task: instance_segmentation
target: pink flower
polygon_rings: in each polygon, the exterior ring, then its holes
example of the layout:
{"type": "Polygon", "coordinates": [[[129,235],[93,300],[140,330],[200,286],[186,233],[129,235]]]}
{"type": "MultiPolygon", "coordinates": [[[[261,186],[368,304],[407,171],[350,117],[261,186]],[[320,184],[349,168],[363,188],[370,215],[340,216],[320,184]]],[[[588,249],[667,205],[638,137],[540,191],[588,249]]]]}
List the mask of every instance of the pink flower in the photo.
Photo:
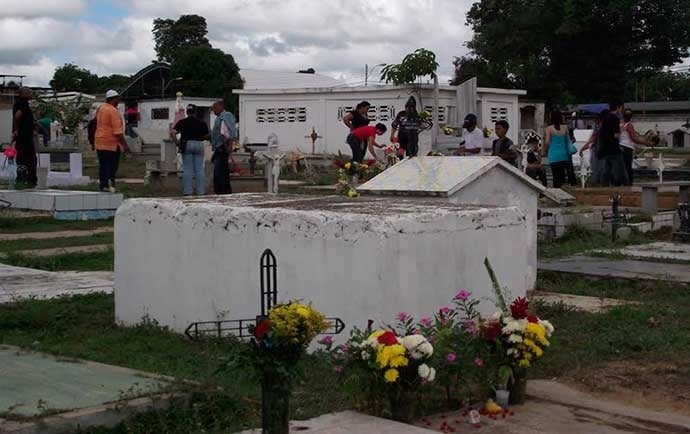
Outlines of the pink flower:
{"type": "Polygon", "coordinates": [[[346,343],[341,346],[342,350],[345,354],[349,353],[351,349],[351,345],[348,343],[346,343]]]}
{"type": "Polygon", "coordinates": [[[334,371],[337,373],[342,373],[344,369],[343,366],[339,365],[337,365],[334,367],[334,371]]]}
{"type": "Polygon", "coordinates": [[[433,321],[431,318],[427,317],[423,318],[418,322],[423,326],[428,328],[432,327],[433,323],[433,321]]]}
{"type": "Polygon", "coordinates": [[[449,363],[453,363],[456,361],[457,357],[455,353],[448,353],[446,356],[446,361],[449,363]]]}
{"type": "Polygon", "coordinates": [[[445,317],[449,314],[451,310],[449,307],[445,306],[445,307],[440,308],[439,312],[441,316],[445,317]]]}
{"type": "Polygon", "coordinates": [[[471,293],[465,289],[463,289],[459,291],[454,298],[454,300],[458,300],[465,301],[470,297],[471,293]]]}
{"type": "Polygon", "coordinates": [[[402,322],[407,322],[410,318],[410,317],[409,313],[405,312],[400,312],[396,317],[397,321],[402,322]]]}
{"type": "Polygon", "coordinates": [[[480,329],[474,320],[467,320],[465,323],[465,331],[469,334],[475,337],[477,337],[480,333],[480,329]]]}
{"type": "Polygon", "coordinates": [[[483,359],[479,357],[476,357],[474,361],[474,364],[478,367],[482,367],[484,363],[483,359]]]}
{"type": "Polygon", "coordinates": [[[320,344],[326,346],[332,345],[333,343],[333,337],[331,336],[326,336],[317,342],[320,344]]]}

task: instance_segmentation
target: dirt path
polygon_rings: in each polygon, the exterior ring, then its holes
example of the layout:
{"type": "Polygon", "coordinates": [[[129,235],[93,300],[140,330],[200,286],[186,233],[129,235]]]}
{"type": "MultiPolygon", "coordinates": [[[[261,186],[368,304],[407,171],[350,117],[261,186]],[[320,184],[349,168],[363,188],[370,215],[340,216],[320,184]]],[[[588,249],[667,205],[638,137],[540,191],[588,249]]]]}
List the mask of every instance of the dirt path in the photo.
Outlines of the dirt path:
{"type": "Polygon", "coordinates": [[[67,231],[45,232],[14,233],[10,234],[0,234],[0,241],[11,241],[27,239],[49,239],[60,238],[79,237],[99,234],[104,233],[113,232],[113,227],[106,226],[99,228],[87,230],[71,230],[67,231]]]}
{"type": "MultiPolygon", "coordinates": [[[[75,253],[98,253],[106,251],[112,248],[112,244],[97,244],[99,245],[78,246],[62,247],[45,249],[25,250],[14,252],[15,253],[27,256],[42,257],[56,256],[59,255],[75,253]]],[[[4,252],[0,254],[0,258],[7,257],[8,253],[4,252]]]]}

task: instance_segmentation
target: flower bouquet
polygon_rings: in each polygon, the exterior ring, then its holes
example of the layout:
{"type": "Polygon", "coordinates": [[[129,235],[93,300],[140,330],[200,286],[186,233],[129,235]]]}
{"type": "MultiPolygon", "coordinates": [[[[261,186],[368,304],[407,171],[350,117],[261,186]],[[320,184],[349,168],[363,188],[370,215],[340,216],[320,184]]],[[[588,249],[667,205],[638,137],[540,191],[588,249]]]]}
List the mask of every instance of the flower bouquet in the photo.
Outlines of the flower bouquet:
{"type": "Polygon", "coordinates": [[[371,330],[371,320],[369,327],[363,331],[355,329],[343,352],[343,369],[350,394],[363,397],[364,404],[376,414],[381,414],[382,401],[387,400],[391,419],[409,423],[414,417],[418,400],[417,393],[421,387],[434,381],[436,377],[436,370],[428,364],[434,352],[433,347],[427,338],[420,334],[414,334],[411,325],[413,321],[409,315],[401,313],[398,317],[400,327],[396,330],[392,329],[371,330]]]}
{"type": "Polygon", "coordinates": [[[267,404],[268,414],[263,414],[263,431],[270,434],[287,434],[289,429],[289,401],[293,386],[293,380],[297,373],[297,364],[304,355],[312,340],[319,334],[327,330],[329,325],[324,316],[307,304],[294,301],[283,304],[278,304],[271,308],[267,317],[258,317],[255,326],[249,329],[255,338],[246,346],[240,356],[241,360],[235,364],[246,367],[250,367],[262,383],[262,398],[267,404]]]}

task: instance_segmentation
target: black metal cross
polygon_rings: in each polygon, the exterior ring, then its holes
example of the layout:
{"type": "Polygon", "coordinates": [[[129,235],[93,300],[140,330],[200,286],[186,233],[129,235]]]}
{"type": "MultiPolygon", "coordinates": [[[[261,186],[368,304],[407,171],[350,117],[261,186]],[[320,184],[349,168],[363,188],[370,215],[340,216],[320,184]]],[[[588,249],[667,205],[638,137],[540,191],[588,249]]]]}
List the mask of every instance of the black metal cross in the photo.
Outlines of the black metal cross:
{"type": "Polygon", "coordinates": [[[620,213],[620,206],[622,201],[622,197],[619,193],[615,193],[611,195],[609,200],[612,205],[611,212],[612,213],[608,214],[602,211],[602,217],[604,221],[610,221],[612,231],[611,235],[612,237],[612,241],[615,242],[617,238],[617,233],[618,229],[622,226],[627,225],[627,213],[620,213]]]}
{"type": "MultiPolygon", "coordinates": [[[[263,253],[260,260],[260,299],[261,305],[259,314],[256,318],[248,319],[205,321],[192,323],[186,328],[185,333],[191,340],[198,340],[204,337],[224,338],[234,336],[242,339],[254,337],[250,331],[261,321],[267,317],[270,310],[277,302],[278,297],[277,274],[277,260],[271,249],[266,249],[263,253]]],[[[322,334],[329,334],[333,335],[341,333],[346,326],[340,318],[326,318],[330,328],[322,334]]]]}

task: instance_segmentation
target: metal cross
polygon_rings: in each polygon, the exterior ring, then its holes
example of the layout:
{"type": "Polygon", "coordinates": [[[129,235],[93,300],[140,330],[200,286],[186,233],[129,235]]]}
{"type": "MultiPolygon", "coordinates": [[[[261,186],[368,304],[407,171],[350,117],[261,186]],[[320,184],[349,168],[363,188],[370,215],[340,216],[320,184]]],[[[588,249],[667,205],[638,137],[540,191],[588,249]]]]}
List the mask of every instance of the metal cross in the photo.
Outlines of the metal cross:
{"type": "Polygon", "coordinates": [[[657,169],[657,173],[659,177],[659,182],[663,182],[663,173],[665,169],[665,164],[663,156],[663,153],[660,152],[659,155],[658,165],[657,169]]]}
{"type": "Polygon", "coordinates": [[[627,225],[627,212],[622,214],[621,214],[620,210],[620,206],[622,201],[622,197],[619,193],[615,193],[611,195],[609,200],[612,204],[611,213],[612,214],[608,215],[602,210],[602,217],[604,221],[610,221],[611,223],[612,234],[611,234],[613,243],[617,240],[617,233],[618,229],[622,226],[627,225]]]}
{"type": "MultiPolygon", "coordinates": [[[[240,319],[194,322],[186,328],[185,333],[191,340],[199,340],[204,337],[224,338],[235,337],[242,339],[254,337],[250,330],[267,317],[270,310],[277,302],[278,298],[277,271],[277,260],[271,249],[266,249],[262,255],[260,261],[260,313],[256,318],[248,319],[240,319]]],[[[345,328],[344,322],[339,318],[326,318],[330,328],[322,334],[340,334],[345,328]]]]}
{"type": "Polygon", "coordinates": [[[591,173],[590,169],[586,164],[585,166],[584,160],[582,157],[580,160],[580,170],[579,177],[581,181],[582,189],[585,189],[587,180],[589,177],[591,173]]]}
{"type": "Polygon", "coordinates": [[[312,132],[307,136],[304,137],[312,140],[312,154],[315,154],[315,143],[318,139],[323,138],[322,136],[318,135],[319,134],[315,131],[315,127],[313,125],[312,130],[312,132]]]}

